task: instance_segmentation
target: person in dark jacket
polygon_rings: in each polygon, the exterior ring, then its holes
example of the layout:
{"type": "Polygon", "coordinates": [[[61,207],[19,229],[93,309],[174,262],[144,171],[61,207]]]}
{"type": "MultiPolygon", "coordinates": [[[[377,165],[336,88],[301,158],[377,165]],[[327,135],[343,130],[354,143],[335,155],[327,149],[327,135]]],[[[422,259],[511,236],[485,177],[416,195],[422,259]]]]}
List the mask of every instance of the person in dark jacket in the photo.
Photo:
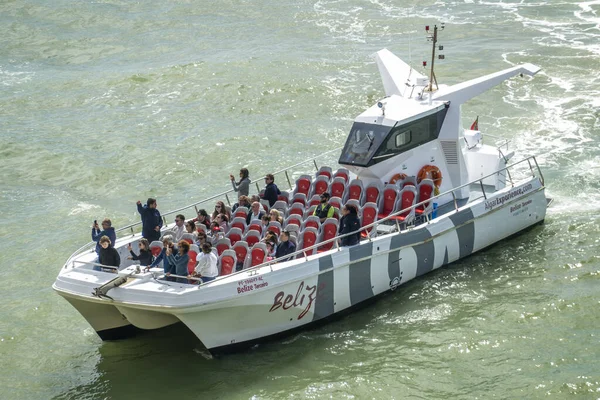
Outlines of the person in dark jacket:
{"type": "MultiPolygon", "coordinates": [[[[111,242],[108,236],[102,236],[99,241],[101,248],[99,254],[99,259],[98,263],[103,265],[117,267],[117,269],[120,265],[120,257],[117,250],[113,247],[111,242]]],[[[112,269],[106,268],[101,268],[97,266],[94,266],[94,270],[101,270],[105,272],[115,272],[117,271],[112,269]]]]}
{"type": "Polygon", "coordinates": [[[280,243],[277,245],[275,257],[278,261],[286,261],[289,259],[288,255],[295,252],[296,248],[295,244],[289,240],[290,234],[288,231],[283,231],[280,236],[280,243]]]}
{"type": "Polygon", "coordinates": [[[138,255],[133,252],[131,244],[128,244],[128,249],[131,255],[127,259],[134,260],[139,260],[141,266],[148,266],[152,263],[154,258],[151,253],[149,243],[147,239],[143,238],[139,241],[140,254],[138,255]]]}
{"type": "MultiPolygon", "coordinates": [[[[174,248],[169,247],[166,251],[166,255],[171,267],[169,272],[167,272],[167,276],[174,274],[187,277],[188,275],[188,269],[189,257],[188,253],[190,246],[188,242],[182,239],[178,244],[178,254],[173,254],[174,248]]],[[[177,283],[188,283],[188,280],[183,278],[177,278],[177,283]]]]}
{"type": "Polygon", "coordinates": [[[96,253],[99,254],[101,247],[99,241],[103,236],[107,236],[110,240],[112,244],[116,243],[116,235],[115,230],[112,226],[111,219],[105,218],[102,222],[102,229],[101,231],[96,221],[94,221],[94,225],[92,229],[92,240],[97,242],[96,247],[96,253]]]}
{"type": "Polygon", "coordinates": [[[265,177],[265,181],[266,185],[263,196],[263,199],[268,200],[271,208],[274,205],[278,198],[278,195],[282,193],[280,191],[274,182],[274,176],[271,174],[267,174],[265,177]]]}
{"type": "Polygon", "coordinates": [[[356,232],[355,234],[351,234],[342,238],[341,241],[341,246],[352,246],[358,244],[360,241],[360,232],[357,232],[360,230],[361,226],[356,207],[353,205],[346,205],[342,210],[343,215],[340,220],[339,227],[339,234],[342,235],[351,233],[356,232]]]}
{"type": "Polygon", "coordinates": [[[205,225],[207,229],[210,229],[210,222],[211,224],[210,218],[205,209],[199,209],[197,213],[197,217],[195,221],[194,222],[198,221],[199,222],[205,225]]]}
{"type": "Polygon", "coordinates": [[[150,243],[153,241],[159,240],[160,236],[160,230],[163,224],[163,222],[160,213],[157,209],[156,199],[148,198],[146,205],[142,206],[141,202],[137,200],[137,208],[142,220],[142,236],[147,239],[150,243]]]}
{"type": "Polygon", "coordinates": [[[248,214],[246,220],[247,225],[251,225],[249,224],[254,220],[261,220],[264,215],[263,209],[260,203],[258,202],[253,202],[250,209],[248,214]]]}

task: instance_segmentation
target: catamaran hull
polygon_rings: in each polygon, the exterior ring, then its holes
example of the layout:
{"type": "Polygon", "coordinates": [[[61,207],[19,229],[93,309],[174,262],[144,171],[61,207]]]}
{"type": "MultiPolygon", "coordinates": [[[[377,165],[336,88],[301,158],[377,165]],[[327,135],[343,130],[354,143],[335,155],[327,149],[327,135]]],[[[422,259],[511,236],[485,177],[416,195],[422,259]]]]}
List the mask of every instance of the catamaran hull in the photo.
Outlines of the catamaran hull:
{"type": "Polygon", "coordinates": [[[119,338],[106,333],[127,332],[134,328],[155,329],[181,321],[197,336],[208,350],[214,353],[226,352],[277,336],[284,335],[330,319],[357,308],[368,301],[417,277],[468,256],[503,239],[544,221],[547,205],[544,188],[537,177],[518,186],[497,192],[492,196],[475,201],[462,208],[402,233],[385,235],[352,247],[341,248],[303,260],[295,260],[296,265],[251,270],[231,278],[226,282],[191,289],[179,288],[186,296],[171,300],[165,297],[161,304],[155,291],[151,300],[144,301],[145,290],[133,291],[134,286],[123,285],[108,292],[115,301],[90,298],[91,288],[82,290],[79,296],[72,293],[66,296],[58,280],[54,286],[89,322],[103,339],[119,338]]]}

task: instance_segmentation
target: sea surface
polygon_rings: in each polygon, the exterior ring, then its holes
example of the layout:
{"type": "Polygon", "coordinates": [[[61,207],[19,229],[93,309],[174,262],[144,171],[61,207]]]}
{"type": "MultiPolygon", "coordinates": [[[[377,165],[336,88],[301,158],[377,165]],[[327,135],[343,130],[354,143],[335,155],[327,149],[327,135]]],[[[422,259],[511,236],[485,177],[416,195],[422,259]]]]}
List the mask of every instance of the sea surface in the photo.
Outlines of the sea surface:
{"type": "MultiPolygon", "coordinates": [[[[0,399],[406,399],[599,399],[600,393],[600,1],[387,0],[251,1],[69,1],[3,0],[0,9],[0,399]],[[529,61],[544,68],[535,78],[518,78],[502,84],[462,106],[465,127],[478,116],[481,131],[509,141],[518,158],[537,154],[553,203],[542,226],[411,282],[366,308],[336,322],[231,356],[211,360],[193,335],[180,329],[167,329],[119,342],[102,342],[84,319],[50,287],[68,255],[90,240],[91,221],[109,217],[117,227],[138,221],[135,202],[154,196],[162,213],[229,189],[228,174],[247,166],[253,179],[341,146],[355,116],[385,95],[372,54],[385,47],[417,67],[432,54],[423,27],[445,23],[439,37],[446,60],[436,61],[438,82],[452,84],[529,61]]],[[[309,163],[296,169],[296,174],[313,171],[309,163]]],[[[335,153],[322,161],[332,165],[338,159],[335,153]]]]}

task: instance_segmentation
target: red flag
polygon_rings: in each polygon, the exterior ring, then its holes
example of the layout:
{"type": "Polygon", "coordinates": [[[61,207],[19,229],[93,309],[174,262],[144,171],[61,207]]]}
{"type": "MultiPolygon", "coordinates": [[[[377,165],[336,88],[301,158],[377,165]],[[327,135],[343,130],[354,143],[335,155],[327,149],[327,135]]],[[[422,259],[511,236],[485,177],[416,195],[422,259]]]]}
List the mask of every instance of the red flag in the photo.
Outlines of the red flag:
{"type": "Polygon", "coordinates": [[[479,130],[478,125],[478,115],[476,119],[473,123],[470,128],[470,130],[479,130]]]}

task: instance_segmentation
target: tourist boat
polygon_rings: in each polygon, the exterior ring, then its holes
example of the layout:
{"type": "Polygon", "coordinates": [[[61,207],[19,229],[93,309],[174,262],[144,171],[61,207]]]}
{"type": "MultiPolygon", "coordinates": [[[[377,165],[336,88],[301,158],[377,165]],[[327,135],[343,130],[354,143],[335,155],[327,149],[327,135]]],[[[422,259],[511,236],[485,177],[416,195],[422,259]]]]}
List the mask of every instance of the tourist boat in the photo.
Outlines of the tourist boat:
{"type": "MultiPolygon", "coordinates": [[[[138,223],[121,229],[115,245],[121,256],[121,264],[117,271],[95,271],[94,243],[87,244],[73,254],[61,269],[52,287],[80,312],[102,339],[121,339],[138,330],[152,330],[181,322],[190,329],[211,353],[221,353],[311,326],[351,310],[415,278],[466,257],[495,243],[543,222],[549,202],[545,195],[544,179],[535,158],[529,157],[513,163],[507,142],[499,145],[484,144],[482,134],[475,125],[463,130],[461,122],[461,104],[515,75],[535,75],[540,69],[528,63],[450,86],[438,86],[433,71],[428,78],[385,49],[376,53],[375,58],[382,78],[386,96],[356,118],[341,152],[337,171],[321,166],[315,175],[296,175],[302,164],[281,171],[279,183],[288,179],[294,191],[283,194],[274,206],[287,213],[286,223],[298,245],[294,258],[285,262],[266,261],[264,244],[254,244],[258,234],[246,233],[257,228],[240,226],[227,239],[235,244],[231,250],[225,240],[219,248],[221,275],[212,282],[200,284],[190,279],[180,283],[166,280],[160,267],[147,272],[127,259],[127,244],[136,245],[140,238],[138,223]],[[358,206],[362,224],[360,244],[348,247],[339,246],[337,218],[330,218],[320,225],[306,214],[313,196],[325,190],[332,192],[334,205],[351,204],[358,206]],[[238,257],[244,260],[244,269],[230,272],[238,257]]],[[[227,193],[221,194],[172,212],[177,213],[225,198],[227,193]]],[[[316,158],[306,162],[318,166],[316,158]]]]}

